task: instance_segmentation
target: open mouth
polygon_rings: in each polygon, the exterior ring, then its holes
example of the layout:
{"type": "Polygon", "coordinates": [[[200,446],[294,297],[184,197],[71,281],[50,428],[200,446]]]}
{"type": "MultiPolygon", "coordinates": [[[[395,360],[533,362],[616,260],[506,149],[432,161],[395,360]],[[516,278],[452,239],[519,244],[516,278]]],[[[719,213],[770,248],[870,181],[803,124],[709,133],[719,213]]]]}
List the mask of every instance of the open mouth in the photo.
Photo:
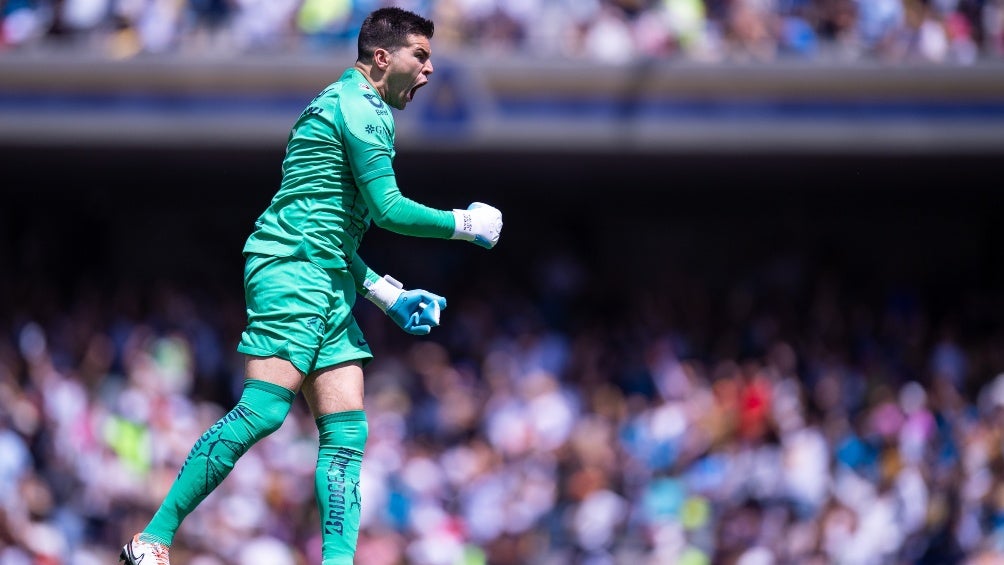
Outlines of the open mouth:
{"type": "Polygon", "coordinates": [[[408,101],[412,101],[418,89],[428,83],[422,83],[417,85],[416,85],[409,91],[408,96],[408,101]]]}

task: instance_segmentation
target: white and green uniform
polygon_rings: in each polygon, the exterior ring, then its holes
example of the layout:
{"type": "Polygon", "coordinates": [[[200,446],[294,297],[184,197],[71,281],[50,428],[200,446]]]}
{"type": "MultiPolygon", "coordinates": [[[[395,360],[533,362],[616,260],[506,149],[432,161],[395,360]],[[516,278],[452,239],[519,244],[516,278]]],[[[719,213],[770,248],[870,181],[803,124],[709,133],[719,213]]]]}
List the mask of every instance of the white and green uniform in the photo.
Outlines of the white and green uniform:
{"type": "Polygon", "coordinates": [[[393,169],[395,125],[391,110],[361,72],[352,67],[314,98],[296,121],[289,136],[281,186],[243,247],[247,260],[245,283],[249,322],[238,349],[251,355],[285,357],[305,373],[352,359],[368,360],[372,356],[351,314],[356,291],[362,291],[364,281],[380,278],[355,253],[370,223],[404,235],[449,239],[455,233],[453,212],[430,208],[403,196],[397,186],[393,169]]]}

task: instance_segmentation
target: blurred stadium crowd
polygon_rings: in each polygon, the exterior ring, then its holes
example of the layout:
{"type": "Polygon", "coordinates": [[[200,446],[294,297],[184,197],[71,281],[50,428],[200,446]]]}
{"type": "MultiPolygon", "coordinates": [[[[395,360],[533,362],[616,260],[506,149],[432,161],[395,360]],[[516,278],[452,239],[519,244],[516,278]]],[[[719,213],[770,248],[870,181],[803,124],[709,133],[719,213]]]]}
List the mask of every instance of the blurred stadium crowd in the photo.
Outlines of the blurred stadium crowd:
{"type": "MultiPolygon", "coordinates": [[[[528,267],[542,286],[529,293],[498,276],[443,290],[450,302],[442,326],[426,340],[402,334],[368,303],[355,309],[377,358],[367,369],[368,447],[362,470],[363,522],[358,563],[366,565],[588,564],[769,564],[1004,563],[1004,335],[1000,330],[1001,295],[969,289],[936,306],[910,289],[864,298],[837,276],[796,263],[761,285],[738,281],[721,293],[680,271],[650,273],[651,287],[630,289],[565,254],[528,267]]],[[[89,565],[114,563],[120,545],[147,522],[199,435],[228,409],[240,393],[244,366],[234,348],[245,320],[239,288],[169,282],[149,283],[38,280],[5,265],[0,268],[0,565],[89,565]]],[[[436,21],[436,55],[475,52],[615,63],[659,57],[701,62],[782,60],[971,63],[1004,55],[1004,0],[411,0],[391,3],[429,15],[436,21]]],[[[366,0],[0,0],[0,52],[74,50],[114,59],[161,54],[201,57],[352,49],[363,15],[387,2],[366,0]]],[[[317,430],[301,399],[283,427],[243,456],[230,478],[184,523],[172,552],[175,562],[196,565],[305,565],[319,562],[320,547],[313,482],[317,430]]]]}
{"type": "MultiPolygon", "coordinates": [[[[1000,563],[1004,556],[1004,404],[1004,348],[988,295],[975,291],[958,298],[954,316],[935,316],[931,302],[907,288],[873,303],[830,274],[795,264],[771,283],[734,283],[722,296],[684,273],[654,273],[654,286],[627,291],[567,256],[541,261],[538,292],[512,289],[503,278],[453,289],[442,327],[426,340],[406,336],[365,303],[355,309],[378,358],[367,369],[367,406],[370,434],[363,470],[363,521],[358,564],[767,564],[1000,563]]],[[[153,285],[75,283],[67,290],[8,274],[0,278],[8,302],[0,324],[0,564],[110,564],[120,544],[148,521],[197,436],[229,407],[241,387],[242,364],[233,347],[245,320],[239,293],[165,282],[153,285]]],[[[184,523],[171,554],[176,563],[274,565],[318,563],[320,550],[312,480],[317,431],[301,399],[282,428],[242,458],[230,478],[184,523]]]]}
{"type": "Polygon", "coordinates": [[[436,52],[460,55],[466,51],[619,63],[659,57],[704,62],[727,61],[772,61],[783,58],[843,61],[872,60],[967,64],[982,59],[999,59],[1004,51],[1004,2],[997,0],[401,0],[394,2],[367,0],[5,0],[0,3],[0,49],[67,48],[116,59],[155,53],[186,54],[199,57],[256,53],[287,53],[301,50],[352,49],[363,16],[382,5],[397,5],[432,17],[436,24],[436,52]]]}

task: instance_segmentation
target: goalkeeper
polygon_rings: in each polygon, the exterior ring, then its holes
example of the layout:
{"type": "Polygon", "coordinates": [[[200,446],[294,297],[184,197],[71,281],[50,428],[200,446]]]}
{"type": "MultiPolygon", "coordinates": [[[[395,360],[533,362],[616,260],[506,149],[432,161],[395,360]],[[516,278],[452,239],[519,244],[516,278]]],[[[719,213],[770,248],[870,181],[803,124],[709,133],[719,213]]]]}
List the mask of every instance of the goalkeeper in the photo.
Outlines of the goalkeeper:
{"type": "Polygon", "coordinates": [[[358,40],[358,60],[342,77],[319,93],[298,118],[289,134],[281,186],[245,244],[245,289],[248,323],[237,350],[247,354],[245,386],[238,404],[198,439],[163,502],[147,526],[123,547],[121,559],[131,565],[167,565],[169,548],[183,519],[226,477],[239,457],[259,440],[281,427],[297,392],[302,390],[319,430],[319,453],[316,464],[315,483],[322,533],[323,565],[353,563],[360,520],[360,467],[368,430],[363,404],[363,367],[373,356],[351,312],[358,293],[371,300],[407,333],[423,335],[438,324],[446,299],[426,290],[406,290],[390,276],[378,276],[356,253],[369,223],[408,236],[466,240],[490,249],[497,243],[503,223],[499,210],[476,202],[465,209],[437,210],[408,199],[398,190],[392,165],[395,128],[390,108],[404,109],[433,73],[430,41],[434,32],[433,22],[400,8],[383,8],[372,13],[363,21],[358,40]]]}

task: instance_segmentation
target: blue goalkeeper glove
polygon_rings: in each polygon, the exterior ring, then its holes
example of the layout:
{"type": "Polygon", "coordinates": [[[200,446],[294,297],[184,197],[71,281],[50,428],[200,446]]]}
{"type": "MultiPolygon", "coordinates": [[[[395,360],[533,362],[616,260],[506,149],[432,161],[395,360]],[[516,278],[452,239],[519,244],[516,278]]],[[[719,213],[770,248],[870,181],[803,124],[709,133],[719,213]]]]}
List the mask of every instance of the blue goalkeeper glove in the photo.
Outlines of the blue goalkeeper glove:
{"type": "Polygon", "coordinates": [[[425,335],[430,333],[432,328],[439,325],[441,310],[446,308],[447,302],[445,298],[421,289],[403,290],[403,284],[386,274],[384,277],[371,282],[367,281],[364,285],[367,291],[365,296],[383,311],[400,327],[407,333],[415,335],[425,335]]]}
{"type": "Polygon", "coordinates": [[[484,203],[474,202],[465,210],[454,209],[455,229],[452,239],[460,239],[472,242],[487,249],[493,248],[498,242],[503,223],[501,213],[498,209],[484,203]]]}

